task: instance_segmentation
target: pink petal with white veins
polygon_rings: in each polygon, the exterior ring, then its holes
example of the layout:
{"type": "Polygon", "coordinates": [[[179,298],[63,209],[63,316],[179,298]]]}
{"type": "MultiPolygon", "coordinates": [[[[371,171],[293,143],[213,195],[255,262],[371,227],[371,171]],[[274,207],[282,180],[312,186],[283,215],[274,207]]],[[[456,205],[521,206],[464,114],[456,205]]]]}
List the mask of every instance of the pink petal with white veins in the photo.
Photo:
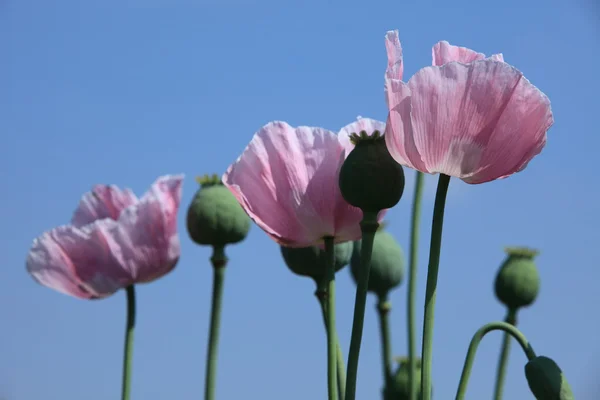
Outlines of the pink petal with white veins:
{"type": "Polygon", "coordinates": [[[118,290],[132,283],[131,275],[122,266],[119,259],[119,249],[109,233],[117,224],[114,220],[106,219],[90,224],[80,229],[69,225],[56,228],[35,239],[27,257],[26,266],[28,271],[37,282],[65,294],[86,299],[106,297],[118,290]]]}
{"type": "Polygon", "coordinates": [[[536,88],[527,81],[518,70],[505,63],[488,60],[480,60],[467,65],[453,62],[439,67],[427,67],[416,73],[408,83],[412,97],[410,114],[417,153],[421,156],[427,172],[438,172],[461,178],[469,183],[481,183],[512,174],[524,166],[545,144],[546,132],[553,122],[548,99],[536,88]]]}
{"type": "Polygon", "coordinates": [[[403,53],[400,41],[399,36],[398,30],[394,30],[386,32],[386,48],[388,59],[388,63],[386,71],[386,77],[392,79],[396,79],[403,80],[403,53]]]}
{"type": "Polygon", "coordinates": [[[417,149],[414,136],[412,121],[411,90],[405,82],[396,81],[391,89],[389,93],[390,99],[390,104],[395,104],[389,112],[384,136],[388,150],[392,157],[400,164],[424,172],[429,172],[417,149]]]}
{"type": "Polygon", "coordinates": [[[180,243],[177,231],[177,214],[180,203],[183,179],[183,175],[160,177],[140,200],[137,204],[124,210],[118,221],[118,227],[112,233],[121,250],[120,255],[124,266],[129,272],[136,283],[150,282],[170,272],[176,265],[180,255],[180,243]]]}
{"type": "MultiPolygon", "coordinates": [[[[439,66],[451,62],[459,62],[465,64],[473,62],[478,60],[482,60],[486,58],[484,54],[475,51],[465,47],[455,46],[450,44],[446,41],[439,41],[432,49],[432,65],[439,66]]],[[[494,54],[487,59],[504,62],[503,55],[501,54],[494,54]]]]}
{"type": "Polygon", "coordinates": [[[84,194],[81,199],[78,207],[74,213],[71,222],[72,225],[80,227],[88,224],[100,219],[109,218],[114,220],[118,219],[122,211],[127,207],[137,202],[138,200],[134,193],[127,189],[122,190],[114,185],[95,185],[91,191],[84,194]]]}
{"type": "Polygon", "coordinates": [[[322,243],[325,236],[333,236],[337,242],[355,240],[361,236],[359,225],[363,212],[345,203],[339,190],[338,179],[344,150],[337,137],[333,132],[321,128],[309,127],[294,128],[284,122],[276,121],[266,125],[257,132],[250,143],[236,162],[231,165],[223,176],[223,182],[231,191],[251,218],[272,238],[280,244],[290,247],[305,247],[322,243]]]}
{"type": "Polygon", "coordinates": [[[446,41],[441,41],[432,47],[432,57],[433,61],[431,65],[438,66],[454,61],[466,64],[477,60],[481,60],[485,58],[485,55],[477,52],[468,48],[451,45],[446,41]]]}
{"type": "Polygon", "coordinates": [[[464,179],[466,183],[476,184],[507,177],[526,168],[527,164],[537,155],[540,154],[547,141],[547,132],[554,122],[549,98],[523,76],[514,89],[509,101],[507,102],[481,157],[477,172],[471,176],[464,179]]]}
{"type": "Polygon", "coordinates": [[[394,81],[402,81],[403,75],[403,54],[401,45],[399,40],[398,31],[395,30],[386,32],[385,42],[387,54],[388,62],[385,74],[385,86],[386,102],[389,107],[393,107],[390,102],[390,97],[387,92],[393,92],[392,86],[394,81]]]}

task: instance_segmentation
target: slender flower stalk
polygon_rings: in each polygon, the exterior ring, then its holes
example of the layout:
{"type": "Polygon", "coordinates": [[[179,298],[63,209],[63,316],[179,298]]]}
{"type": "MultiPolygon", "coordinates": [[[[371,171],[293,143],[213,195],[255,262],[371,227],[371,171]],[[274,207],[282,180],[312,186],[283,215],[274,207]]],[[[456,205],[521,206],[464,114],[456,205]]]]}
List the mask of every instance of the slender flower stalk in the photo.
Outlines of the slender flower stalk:
{"type": "Polygon", "coordinates": [[[392,353],[390,337],[389,316],[391,308],[391,303],[384,298],[380,298],[377,305],[377,309],[379,321],[382,349],[381,348],[382,356],[382,362],[385,386],[386,388],[392,378],[392,353]]]}
{"type": "Polygon", "coordinates": [[[213,254],[211,258],[211,262],[213,267],[213,286],[211,306],[211,311],[210,326],[207,357],[206,362],[205,389],[205,400],[215,400],[215,395],[218,347],[222,301],[225,268],[228,260],[225,254],[224,247],[215,245],[213,248],[213,254]]]}
{"type": "Polygon", "coordinates": [[[362,232],[361,255],[360,263],[361,265],[359,278],[357,281],[357,287],[355,301],[352,331],[348,360],[346,388],[346,400],[355,400],[356,384],[360,349],[362,338],[367,293],[371,258],[375,234],[379,225],[377,221],[377,212],[364,211],[363,219],[360,224],[362,232]]]}
{"type": "MultiPolygon", "coordinates": [[[[393,236],[384,230],[387,222],[381,222],[375,234],[371,254],[367,291],[376,295],[377,299],[376,307],[380,329],[381,355],[384,383],[383,392],[385,398],[392,390],[394,377],[392,361],[391,336],[389,321],[389,315],[391,311],[391,304],[388,300],[390,292],[398,287],[402,282],[404,277],[405,259],[402,249],[393,236]]],[[[357,285],[360,280],[363,272],[362,259],[362,239],[354,243],[353,253],[350,263],[351,276],[357,285]]]]}
{"type": "Polygon", "coordinates": [[[136,304],[135,289],[134,285],[131,285],[126,288],[127,302],[127,315],[123,362],[122,383],[122,391],[121,400],[130,400],[131,377],[134,333],[136,316],[136,304]]]}
{"type": "MultiPolygon", "coordinates": [[[[503,336],[503,340],[502,347],[497,370],[497,374],[494,395],[494,400],[501,400],[503,396],[503,390],[506,372],[510,350],[511,339],[510,334],[505,332],[503,336]]],[[[508,309],[507,314],[505,318],[505,322],[514,326],[516,326],[517,309],[508,309]]]]}
{"type": "Polygon", "coordinates": [[[228,261],[224,250],[227,245],[239,243],[245,239],[249,231],[251,223],[250,219],[231,192],[226,188],[218,175],[214,173],[212,176],[206,175],[195,179],[200,186],[188,207],[186,218],[186,227],[191,240],[197,244],[204,246],[209,245],[214,249],[210,259],[213,269],[213,281],[210,322],[207,354],[205,370],[205,400],[211,400],[215,398],[218,351],[220,324],[225,271],[228,261]]]}
{"type": "Polygon", "coordinates": [[[339,178],[339,186],[342,196],[347,203],[362,210],[363,216],[360,226],[362,235],[361,244],[359,270],[356,279],[357,286],[355,300],[353,322],[348,360],[346,395],[347,400],[355,400],[359,356],[362,337],[372,255],[375,236],[379,226],[378,215],[382,210],[386,210],[396,205],[401,198],[404,190],[405,181],[403,169],[390,155],[380,131],[376,130],[369,132],[363,130],[350,134],[350,142],[355,146],[347,156],[340,169],[339,178]]]}
{"type": "MultiPolygon", "coordinates": [[[[344,396],[346,380],[345,371],[345,362],[343,358],[343,354],[339,343],[339,339],[336,332],[335,338],[336,340],[336,365],[337,375],[338,397],[339,400],[345,400],[345,396],[344,396]]],[[[320,305],[322,312],[324,324],[327,332],[328,325],[327,320],[327,303],[326,299],[327,295],[327,289],[320,284],[315,293],[320,305]]]]}
{"type": "Polygon", "coordinates": [[[471,370],[473,365],[477,349],[484,336],[488,333],[495,330],[501,330],[514,338],[518,342],[530,362],[537,357],[536,354],[524,335],[514,326],[505,322],[494,322],[485,325],[478,330],[474,335],[470,343],[464,366],[462,372],[456,397],[456,400],[463,400],[465,395],[471,370]]]}
{"type": "Polygon", "coordinates": [[[416,175],[415,188],[412,209],[410,244],[409,267],[407,301],[408,359],[409,357],[409,400],[417,400],[416,373],[417,368],[416,343],[416,324],[415,319],[417,267],[419,240],[419,232],[424,176],[422,172],[416,170],[416,175]]]}
{"type": "Polygon", "coordinates": [[[335,261],[334,238],[329,236],[324,238],[327,261],[326,271],[324,277],[327,289],[326,304],[327,343],[328,365],[328,392],[329,400],[337,400],[338,398],[336,367],[337,357],[337,340],[335,324],[335,261]]]}
{"type": "Polygon", "coordinates": [[[432,354],[433,340],[434,314],[437,286],[437,281],[439,269],[440,254],[442,239],[443,222],[446,197],[450,180],[450,176],[440,173],[434,206],[428,270],[426,286],[426,294],[423,333],[422,356],[422,368],[421,391],[423,400],[431,400],[432,384],[431,386],[432,374],[432,354]]]}
{"type": "Polygon", "coordinates": [[[345,392],[346,378],[345,363],[342,350],[339,342],[339,338],[336,332],[335,338],[336,338],[337,361],[336,366],[337,371],[338,391],[338,396],[339,400],[345,400],[345,392]]]}

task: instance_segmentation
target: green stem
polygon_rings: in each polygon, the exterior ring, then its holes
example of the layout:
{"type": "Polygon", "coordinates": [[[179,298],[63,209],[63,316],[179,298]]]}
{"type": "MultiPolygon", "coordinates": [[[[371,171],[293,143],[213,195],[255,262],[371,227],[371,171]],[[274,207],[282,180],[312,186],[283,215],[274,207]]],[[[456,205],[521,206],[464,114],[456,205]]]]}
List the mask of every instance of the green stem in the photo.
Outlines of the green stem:
{"type": "Polygon", "coordinates": [[[217,357],[219,338],[220,323],[222,303],[222,299],[225,269],[228,260],[225,254],[224,246],[214,246],[211,261],[213,268],[213,285],[209,337],[206,363],[205,382],[205,400],[214,400],[215,396],[216,377],[217,367],[217,357]]]}
{"type": "Polygon", "coordinates": [[[465,395],[471,370],[473,365],[477,349],[484,336],[488,333],[494,330],[501,330],[512,336],[520,345],[525,354],[530,361],[536,357],[536,354],[524,335],[514,326],[505,322],[492,322],[481,327],[475,334],[471,340],[461,376],[457,393],[456,400],[463,400],[465,395]]]}
{"type": "MultiPolygon", "coordinates": [[[[501,400],[503,396],[503,390],[510,349],[510,335],[505,332],[504,334],[500,358],[498,364],[494,397],[495,400],[501,400]]],[[[505,322],[514,326],[516,326],[516,321],[517,309],[508,309],[507,314],[505,318],[505,322]]]]}
{"type": "Polygon", "coordinates": [[[383,297],[378,300],[377,308],[379,319],[380,330],[382,349],[382,361],[385,386],[387,388],[392,377],[392,360],[390,336],[389,317],[389,313],[391,309],[391,303],[385,298],[383,297]]]}
{"type": "Polygon", "coordinates": [[[122,384],[122,391],[121,400],[130,400],[131,376],[133,348],[133,341],[136,316],[136,304],[135,289],[134,285],[131,285],[126,288],[127,304],[127,317],[123,361],[122,384]]]}
{"type": "Polygon", "coordinates": [[[336,333],[337,364],[336,362],[338,385],[338,392],[339,400],[345,400],[345,390],[346,380],[345,367],[345,363],[341,347],[339,343],[339,338],[336,333]]]}
{"type": "Polygon", "coordinates": [[[325,237],[324,239],[327,264],[324,280],[327,287],[326,306],[327,339],[328,379],[328,392],[329,400],[338,400],[336,367],[337,355],[337,341],[335,323],[335,262],[334,237],[325,237]]]}
{"type": "Polygon", "coordinates": [[[415,318],[417,267],[419,240],[419,232],[424,176],[422,172],[416,170],[416,175],[415,188],[412,209],[410,247],[407,301],[407,316],[409,371],[409,400],[417,400],[416,373],[417,368],[416,357],[416,325],[415,318]]]}
{"type": "Polygon", "coordinates": [[[432,384],[432,358],[434,315],[440,255],[442,240],[442,236],[444,212],[447,193],[450,180],[450,176],[440,174],[438,184],[434,206],[431,237],[429,260],[426,288],[422,351],[422,368],[421,391],[423,400],[431,400],[432,384]]]}
{"type": "MultiPolygon", "coordinates": [[[[343,358],[343,354],[339,342],[339,338],[336,331],[336,345],[337,359],[336,366],[337,374],[338,396],[338,400],[345,400],[345,396],[344,396],[346,380],[345,373],[345,363],[343,358]]],[[[326,297],[327,295],[326,286],[324,287],[319,283],[315,294],[321,306],[322,314],[326,330],[327,332],[327,306],[326,297]]]]}
{"type": "Polygon", "coordinates": [[[375,234],[379,225],[377,221],[377,212],[371,212],[363,211],[363,218],[361,222],[362,238],[359,276],[357,282],[357,287],[355,299],[353,322],[348,360],[346,390],[345,392],[346,400],[355,400],[358,365],[363,329],[369,276],[372,251],[375,234]]]}

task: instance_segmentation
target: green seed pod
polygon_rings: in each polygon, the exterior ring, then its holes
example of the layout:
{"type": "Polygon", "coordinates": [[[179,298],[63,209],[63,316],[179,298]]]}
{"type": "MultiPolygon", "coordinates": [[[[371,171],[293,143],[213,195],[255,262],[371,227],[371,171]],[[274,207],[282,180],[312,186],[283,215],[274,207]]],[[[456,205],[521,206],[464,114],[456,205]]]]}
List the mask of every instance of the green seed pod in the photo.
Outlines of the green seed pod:
{"type": "Polygon", "coordinates": [[[550,358],[543,356],[538,356],[526,364],[525,369],[526,378],[531,391],[537,400],[573,400],[574,398],[571,388],[559,366],[550,358]]]}
{"type": "MultiPolygon", "coordinates": [[[[381,228],[385,225],[383,223],[375,234],[373,246],[368,286],[368,291],[374,293],[381,298],[385,299],[390,290],[400,285],[404,277],[405,263],[405,258],[402,249],[393,236],[381,228]]],[[[350,270],[355,283],[360,275],[361,240],[355,242],[352,258],[350,262],[350,270]]]]}
{"type": "Polygon", "coordinates": [[[375,212],[392,207],[398,203],[403,193],[405,182],[403,169],[390,155],[385,143],[384,137],[377,130],[369,137],[365,131],[361,131],[359,135],[355,133],[351,133],[351,142],[356,145],[345,160],[341,168],[339,178],[339,184],[342,196],[350,204],[366,212],[375,212]]]}
{"type": "Polygon", "coordinates": [[[538,294],[540,286],[540,277],[533,258],[539,253],[535,250],[517,247],[515,248],[506,248],[507,257],[499,269],[495,282],[495,292],[498,299],[510,309],[516,310],[519,308],[527,306],[534,302],[538,294]]]}
{"type": "MultiPolygon", "coordinates": [[[[302,248],[290,248],[281,246],[281,252],[286,264],[291,271],[298,275],[310,277],[319,282],[325,272],[327,264],[327,259],[325,250],[317,246],[313,246],[302,248]]],[[[353,242],[336,243],[334,247],[335,261],[335,268],[336,272],[349,263],[352,252],[353,242]]]]}
{"type": "Polygon", "coordinates": [[[195,179],[201,186],[194,196],[187,212],[187,228],[190,238],[196,243],[201,245],[224,246],[242,241],[247,235],[250,228],[250,219],[231,192],[224,186],[217,174],[211,177],[207,176],[195,179]]]}
{"type": "MultiPolygon", "coordinates": [[[[396,371],[390,382],[385,387],[383,392],[385,400],[407,400],[410,398],[409,383],[409,359],[406,357],[399,357],[395,360],[399,363],[396,371]]],[[[417,397],[419,400],[422,398],[420,389],[421,383],[421,362],[420,358],[417,358],[417,367],[415,371],[415,381],[417,397]]]]}

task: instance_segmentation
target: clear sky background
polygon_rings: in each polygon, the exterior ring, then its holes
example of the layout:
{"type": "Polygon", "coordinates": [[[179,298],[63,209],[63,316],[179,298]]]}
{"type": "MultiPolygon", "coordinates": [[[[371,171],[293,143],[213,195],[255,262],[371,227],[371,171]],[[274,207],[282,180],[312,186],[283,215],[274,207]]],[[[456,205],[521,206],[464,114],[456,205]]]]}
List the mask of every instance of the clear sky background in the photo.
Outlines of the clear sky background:
{"type": "MultiPolygon", "coordinates": [[[[0,398],[8,400],[105,400],[119,397],[125,316],[125,292],[100,301],[77,300],[38,285],[25,273],[25,258],[34,236],[68,221],[81,195],[97,182],[131,187],[140,196],[159,174],[186,173],[179,228],[183,252],[177,268],[164,279],[138,287],[138,318],[134,355],[133,398],[139,400],[202,399],[211,285],[210,249],[192,244],[183,225],[186,208],[197,187],[194,175],[223,172],[242,151],[258,128],[272,120],[285,120],[294,125],[322,126],[336,131],[359,115],[386,120],[382,80],[386,64],[385,31],[398,28],[405,54],[405,79],[431,62],[431,46],[441,39],[489,54],[499,52],[551,98],[556,122],[549,132],[547,148],[521,173],[502,181],[472,187],[453,180],[447,208],[436,314],[433,373],[436,399],[453,399],[470,337],[482,324],[504,318],[504,311],[491,289],[506,244],[540,248],[541,293],[535,305],[521,313],[520,326],[538,352],[555,358],[567,374],[578,400],[599,398],[600,350],[600,271],[598,264],[600,197],[598,174],[600,96],[600,10],[593,1],[399,1],[147,0],[65,1],[1,0],[0,5],[0,169],[2,188],[0,215],[0,398]]],[[[326,399],[326,343],[312,282],[292,275],[283,264],[278,246],[254,225],[246,241],[227,249],[230,259],[226,280],[217,392],[218,399],[326,399]]],[[[382,383],[378,330],[373,298],[369,300],[359,369],[358,400],[378,399],[382,383]]],[[[491,399],[501,334],[488,335],[480,348],[467,397],[471,400],[491,399]]],[[[418,317],[420,334],[435,178],[429,176],[425,195],[418,281],[418,317]]],[[[355,289],[347,269],[338,273],[337,308],[339,335],[347,355],[355,289]]],[[[405,197],[389,214],[389,229],[406,250],[414,174],[409,170],[405,197]]],[[[393,353],[406,354],[406,285],[392,294],[393,353]]],[[[505,399],[531,399],[523,372],[524,356],[515,344],[511,355],[505,399]]]]}

